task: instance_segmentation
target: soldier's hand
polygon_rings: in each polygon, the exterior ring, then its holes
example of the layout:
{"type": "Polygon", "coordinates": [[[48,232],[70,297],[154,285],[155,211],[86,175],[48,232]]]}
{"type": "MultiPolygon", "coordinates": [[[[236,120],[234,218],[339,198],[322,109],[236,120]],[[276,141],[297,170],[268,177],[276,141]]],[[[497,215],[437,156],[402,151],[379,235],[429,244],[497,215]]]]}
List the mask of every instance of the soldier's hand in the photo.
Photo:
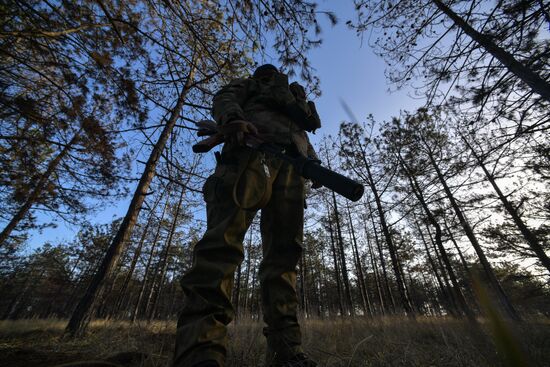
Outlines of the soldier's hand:
{"type": "Polygon", "coordinates": [[[256,127],[251,122],[243,120],[234,120],[222,126],[219,129],[225,137],[227,141],[235,143],[240,146],[245,145],[245,136],[248,134],[256,136],[258,135],[258,131],[256,127]]]}
{"type": "Polygon", "coordinates": [[[323,185],[316,181],[313,181],[312,179],[312,183],[311,188],[314,189],[318,189],[322,187],[323,185]]]}

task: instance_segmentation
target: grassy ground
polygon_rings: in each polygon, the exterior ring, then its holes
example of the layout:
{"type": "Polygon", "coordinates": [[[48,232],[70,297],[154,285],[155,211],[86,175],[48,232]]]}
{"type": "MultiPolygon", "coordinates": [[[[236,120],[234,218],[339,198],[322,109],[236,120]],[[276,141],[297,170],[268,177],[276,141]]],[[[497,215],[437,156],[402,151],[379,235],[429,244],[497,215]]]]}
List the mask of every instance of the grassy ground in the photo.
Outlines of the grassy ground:
{"type": "MultiPolygon", "coordinates": [[[[400,318],[388,318],[371,321],[362,319],[328,320],[308,320],[303,322],[304,346],[307,352],[323,366],[504,366],[509,365],[550,366],[550,360],[546,354],[550,351],[550,321],[526,322],[514,328],[511,338],[522,348],[521,363],[507,358],[507,349],[497,349],[498,341],[491,336],[490,327],[482,323],[481,330],[477,330],[468,323],[451,319],[425,319],[411,320],[400,318]]],[[[150,355],[146,363],[127,363],[133,366],[169,366],[174,341],[175,325],[172,321],[133,325],[123,322],[94,321],[85,339],[63,340],[61,336],[66,320],[19,320],[15,321],[0,321],[0,366],[52,366],[78,360],[107,359],[120,352],[137,351],[150,355]]],[[[261,323],[242,320],[230,327],[230,341],[227,367],[263,366],[264,343],[261,323]]]]}

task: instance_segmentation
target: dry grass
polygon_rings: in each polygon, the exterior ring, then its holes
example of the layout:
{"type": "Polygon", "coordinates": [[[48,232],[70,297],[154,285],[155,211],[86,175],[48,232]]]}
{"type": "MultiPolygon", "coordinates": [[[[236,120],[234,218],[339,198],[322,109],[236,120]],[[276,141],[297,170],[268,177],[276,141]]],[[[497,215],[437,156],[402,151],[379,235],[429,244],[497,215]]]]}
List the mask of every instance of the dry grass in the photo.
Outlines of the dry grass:
{"type": "MultiPolygon", "coordinates": [[[[466,322],[450,319],[423,318],[416,320],[397,318],[383,318],[378,320],[355,319],[331,320],[307,320],[303,322],[304,346],[307,352],[323,366],[470,366],[506,366],[495,347],[486,325],[482,325],[481,330],[466,322]]],[[[123,351],[137,351],[146,353],[151,356],[145,366],[168,366],[173,348],[175,322],[159,322],[132,325],[126,322],[94,321],[86,338],[62,341],[61,337],[66,320],[19,320],[17,321],[0,321],[0,366],[52,366],[66,362],[84,359],[104,359],[123,351]]],[[[263,366],[264,345],[261,323],[247,320],[241,320],[230,327],[230,341],[227,367],[263,366]]],[[[530,366],[550,366],[546,354],[550,349],[550,322],[526,322],[514,328],[514,339],[522,342],[524,352],[530,366]]]]}

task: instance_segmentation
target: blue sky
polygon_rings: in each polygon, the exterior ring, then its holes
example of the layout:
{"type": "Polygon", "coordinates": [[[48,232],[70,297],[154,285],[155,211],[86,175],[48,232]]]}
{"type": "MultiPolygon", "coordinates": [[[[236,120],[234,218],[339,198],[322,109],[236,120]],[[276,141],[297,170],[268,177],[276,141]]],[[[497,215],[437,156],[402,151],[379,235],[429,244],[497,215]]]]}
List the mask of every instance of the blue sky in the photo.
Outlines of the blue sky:
{"type": "Polygon", "coordinates": [[[341,104],[342,99],[350,107],[356,117],[361,120],[372,113],[377,121],[386,120],[396,115],[403,109],[414,109],[419,107],[421,102],[410,97],[405,90],[389,93],[389,86],[384,74],[385,64],[381,58],[375,55],[366,42],[361,45],[361,39],[344,24],[348,20],[353,20],[355,16],[353,3],[349,1],[325,1],[322,6],[334,10],[339,19],[339,23],[334,28],[324,23],[323,32],[323,45],[311,53],[310,59],[321,80],[322,96],[315,102],[323,123],[323,127],[317,134],[317,139],[324,134],[335,134],[341,121],[349,119],[341,104]]]}
{"type": "MultiPolygon", "coordinates": [[[[411,98],[405,90],[389,93],[389,86],[384,74],[385,66],[383,60],[375,55],[365,42],[362,46],[361,41],[356,35],[354,31],[347,28],[345,21],[355,18],[353,1],[330,0],[321,2],[319,6],[320,10],[333,10],[339,19],[337,26],[331,27],[328,21],[322,18],[323,44],[311,52],[309,59],[321,81],[322,96],[315,101],[323,126],[312,138],[314,145],[325,135],[337,133],[340,122],[349,119],[340,102],[344,100],[358,119],[362,120],[369,114],[373,114],[377,121],[387,120],[392,116],[398,115],[400,110],[412,110],[421,106],[421,101],[411,98]]],[[[40,232],[33,232],[28,242],[29,249],[35,248],[49,241],[55,243],[71,240],[79,230],[78,226],[59,222],[57,228],[48,228],[40,232]]],[[[91,214],[88,220],[92,223],[109,223],[114,217],[124,215],[130,199],[119,201],[116,205],[110,205],[104,210],[91,214]]],[[[275,63],[273,59],[263,61],[275,63]]],[[[134,192],[132,186],[129,192],[134,192]]]]}

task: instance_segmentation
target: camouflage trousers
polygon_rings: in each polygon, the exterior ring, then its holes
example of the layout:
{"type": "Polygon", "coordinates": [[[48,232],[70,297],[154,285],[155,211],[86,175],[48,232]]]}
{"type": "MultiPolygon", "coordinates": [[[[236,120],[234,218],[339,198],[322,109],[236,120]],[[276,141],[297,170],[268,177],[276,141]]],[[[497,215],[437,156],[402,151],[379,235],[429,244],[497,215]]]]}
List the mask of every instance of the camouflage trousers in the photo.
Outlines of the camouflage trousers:
{"type": "Polygon", "coordinates": [[[261,210],[261,227],[263,258],[259,268],[263,316],[267,327],[263,329],[267,339],[267,353],[268,365],[287,359],[301,351],[301,333],[297,318],[296,267],[301,255],[303,229],[304,180],[291,165],[278,159],[266,158],[260,153],[244,148],[224,149],[221,162],[217,166],[214,174],[207,179],[203,189],[207,210],[207,230],[203,237],[194,247],[192,269],[182,278],[181,283],[185,296],[185,303],[178,319],[174,360],[174,367],[188,367],[206,360],[215,360],[223,367],[226,354],[227,326],[234,319],[234,310],[231,303],[231,297],[235,271],[243,259],[243,239],[258,209],[261,210]],[[242,209],[254,204],[237,206],[233,198],[234,188],[237,182],[237,195],[244,204],[258,202],[262,195],[265,199],[260,208],[242,209]]]}

